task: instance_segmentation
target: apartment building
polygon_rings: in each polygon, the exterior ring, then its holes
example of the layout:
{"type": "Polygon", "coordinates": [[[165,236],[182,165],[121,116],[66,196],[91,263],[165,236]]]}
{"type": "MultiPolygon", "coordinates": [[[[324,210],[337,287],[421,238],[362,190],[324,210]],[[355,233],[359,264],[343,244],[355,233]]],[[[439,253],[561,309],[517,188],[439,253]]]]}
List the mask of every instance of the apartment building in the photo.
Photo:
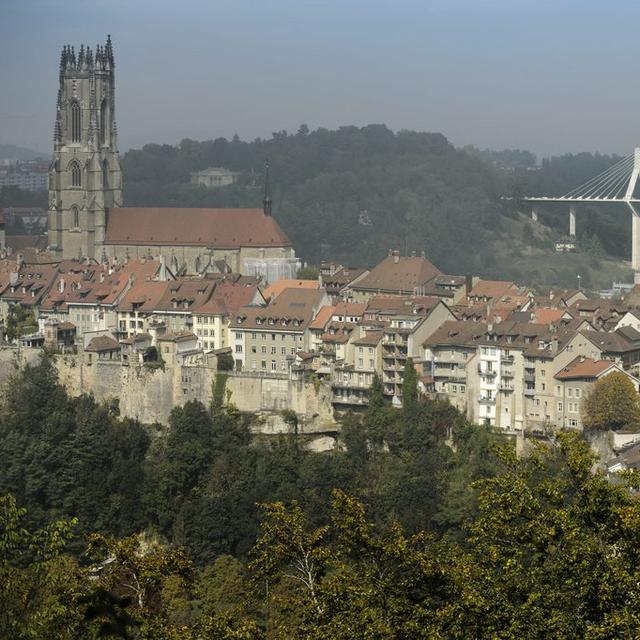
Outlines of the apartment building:
{"type": "Polygon", "coordinates": [[[621,372],[628,376],[638,392],[640,388],[640,380],[627,372],[619,365],[609,360],[596,360],[578,355],[569,364],[558,371],[554,377],[555,387],[556,419],[555,423],[558,427],[583,430],[583,405],[593,386],[599,379],[614,372],[621,372]]]}
{"type": "Polygon", "coordinates": [[[230,323],[230,344],[238,369],[276,373],[288,373],[289,367],[298,351],[308,351],[311,343],[309,326],[323,305],[329,305],[329,298],[323,289],[284,289],[271,303],[264,307],[246,306],[239,309],[230,323]]]}

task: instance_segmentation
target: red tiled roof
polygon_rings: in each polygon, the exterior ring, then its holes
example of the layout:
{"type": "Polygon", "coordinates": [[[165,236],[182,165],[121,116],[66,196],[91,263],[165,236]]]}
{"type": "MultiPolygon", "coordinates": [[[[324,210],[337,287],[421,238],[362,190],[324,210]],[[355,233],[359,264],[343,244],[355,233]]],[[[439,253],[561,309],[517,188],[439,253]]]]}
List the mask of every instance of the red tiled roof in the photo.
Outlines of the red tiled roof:
{"type": "Polygon", "coordinates": [[[564,380],[583,378],[595,378],[608,369],[615,365],[611,360],[596,360],[579,356],[554,375],[555,379],[564,380]]]}
{"type": "Polygon", "coordinates": [[[297,288],[308,289],[316,289],[320,288],[319,282],[315,280],[287,279],[282,279],[276,281],[266,288],[263,292],[265,299],[274,299],[286,289],[292,288],[299,289],[297,288]]]}
{"type": "Polygon", "coordinates": [[[565,309],[537,308],[535,312],[536,320],[539,324],[543,324],[547,325],[553,323],[558,322],[566,312],[565,309]]]}
{"type": "Polygon", "coordinates": [[[273,217],[265,215],[262,209],[200,208],[113,208],[108,210],[105,243],[114,245],[205,246],[219,248],[260,247],[289,247],[290,242],[273,217]]]}
{"type": "Polygon", "coordinates": [[[330,306],[323,306],[318,312],[316,316],[310,324],[309,327],[311,329],[324,330],[326,326],[330,321],[336,307],[330,306]]]}

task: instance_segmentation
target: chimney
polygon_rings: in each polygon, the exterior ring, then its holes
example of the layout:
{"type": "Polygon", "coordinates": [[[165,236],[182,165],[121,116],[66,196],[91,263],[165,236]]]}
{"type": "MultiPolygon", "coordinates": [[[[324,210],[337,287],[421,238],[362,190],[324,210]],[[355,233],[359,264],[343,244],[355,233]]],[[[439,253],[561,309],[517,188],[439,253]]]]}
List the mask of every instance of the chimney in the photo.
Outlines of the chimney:
{"type": "Polygon", "coordinates": [[[104,271],[101,271],[99,279],[100,284],[101,283],[103,283],[105,279],[105,275],[104,271]]]}
{"type": "Polygon", "coordinates": [[[392,250],[393,261],[395,264],[399,263],[400,253],[398,250],[394,250],[393,252],[392,250]]]}
{"type": "Polygon", "coordinates": [[[16,257],[16,263],[18,272],[22,267],[24,262],[24,258],[22,253],[18,253],[16,257]]]}
{"type": "Polygon", "coordinates": [[[63,293],[65,289],[65,281],[63,277],[61,277],[59,281],[59,283],[58,288],[60,293],[63,293]]]}
{"type": "Polygon", "coordinates": [[[473,287],[473,278],[471,274],[467,274],[465,277],[465,291],[466,295],[469,295],[473,287]]]}

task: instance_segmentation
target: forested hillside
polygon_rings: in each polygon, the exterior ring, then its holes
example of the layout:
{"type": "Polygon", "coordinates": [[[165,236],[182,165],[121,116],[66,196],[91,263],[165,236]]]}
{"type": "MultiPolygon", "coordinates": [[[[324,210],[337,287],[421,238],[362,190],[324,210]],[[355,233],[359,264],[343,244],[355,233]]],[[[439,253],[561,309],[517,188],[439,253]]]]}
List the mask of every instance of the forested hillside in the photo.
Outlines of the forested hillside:
{"type": "Polygon", "coordinates": [[[410,360],[405,371],[404,407],[395,409],[385,402],[379,381],[375,383],[367,413],[345,417],[342,449],[323,454],[307,452],[295,435],[270,442],[251,441],[246,421],[226,398],[222,378],[210,408],[194,401],[174,409],[167,429],[145,426],[119,416],[116,403],[99,404],[91,397],[70,398],[58,384],[51,362],[47,359],[14,375],[0,404],[0,637],[15,640],[113,638],[136,640],[354,640],[360,638],[409,639],[638,638],[640,504],[633,492],[639,480],[631,475],[614,485],[594,469],[594,457],[579,433],[558,433],[556,444],[534,446],[529,455],[519,459],[508,440],[466,422],[448,403],[418,399],[410,360]]]}
{"type": "MultiPolygon", "coordinates": [[[[568,208],[550,205],[538,207],[539,225],[526,220],[531,208],[516,199],[523,195],[561,195],[601,172],[620,158],[613,156],[585,153],[548,158],[537,164],[534,154],[519,150],[494,151],[471,148],[455,149],[442,134],[405,131],[394,133],[383,125],[310,131],[303,124],[295,135],[277,131],[270,139],[245,142],[238,138],[203,141],[184,140],[176,146],[150,144],[123,154],[124,202],[131,206],[260,206],[263,196],[265,159],[270,159],[274,213],[303,259],[315,264],[324,259],[336,259],[352,265],[372,265],[394,247],[404,252],[423,251],[444,271],[459,274],[474,273],[493,278],[511,278],[526,284],[576,286],[576,275],[581,273],[583,286],[603,287],[629,276],[619,261],[630,259],[629,212],[619,207],[580,207],[577,228],[581,253],[561,256],[553,254],[553,243],[568,232],[568,208]],[[213,190],[189,184],[189,172],[218,165],[241,173],[238,184],[213,190]],[[500,200],[503,195],[516,197],[512,202],[500,200]]],[[[46,194],[3,188],[0,192],[0,206],[46,206],[46,194]]]]}
{"type": "MultiPolygon", "coordinates": [[[[150,145],[126,153],[123,159],[125,198],[128,205],[237,206],[259,206],[262,200],[265,159],[270,159],[275,216],[291,238],[301,258],[313,263],[330,258],[353,264],[371,264],[383,257],[392,246],[405,252],[424,251],[441,269],[453,273],[477,273],[492,277],[512,277],[533,284],[575,284],[575,273],[582,273],[586,284],[602,265],[593,262],[593,252],[554,260],[547,269],[541,256],[551,253],[554,239],[567,232],[567,211],[551,208],[540,210],[541,221],[549,225],[531,234],[517,202],[503,202],[500,196],[545,193],[561,194],[607,168],[617,158],[588,154],[570,155],[545,160],[539,168],[532,153],[524,151],[496,152],[454,148],[442,134],[407,131],[393,132],[383,125],[310,131],[303,124],[295,135],[277,131],[271,139],[245,142],[237,138],[206,141],[183,140],[178,146],[150,145]],[[219,165],[242,173],[237,185],[215,190],[188,184],[189,172],[219,165]],[[541,264],[525,274],[518,266],[529,254],[541,264]]],[[[623,211],[603,212],[590,209],[579,215],[578,234],[590,249],[594,240],[611,255],[627,258],[627,217],[623,211]]]]}

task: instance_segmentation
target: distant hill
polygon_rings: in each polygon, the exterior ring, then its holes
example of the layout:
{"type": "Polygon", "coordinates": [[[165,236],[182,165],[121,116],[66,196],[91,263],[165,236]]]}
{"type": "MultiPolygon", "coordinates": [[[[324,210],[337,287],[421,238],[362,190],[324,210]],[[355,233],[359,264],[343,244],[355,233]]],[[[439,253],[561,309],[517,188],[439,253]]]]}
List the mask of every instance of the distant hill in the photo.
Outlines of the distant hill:
{"type": "Polygon", "coordinates": [[[50,152],[43,152],[11,144],[0,144],[0,159],[12,159],[22,161],[26,161],[38,158],[46,158],[50,156],[50,152]]]}
{"type": "Polygon", "coordinates": [[[203,141],[184,140],[176,146],[150,144],[138,150],[129,150],[122,159],[125,203],[132,206],[259,206],[262,199],[265,158],[270,160],[274,214],[291,239],[300,257],[312,263],[331,258],[353,265],[372,265],[394,248],[407,253],[424,251],[445,273],[476,273],[490,277],[515,278],[527,283],[572,286],[579,271],[585,284],[592,279],[595,287],[603,246],[612,255],[626,257],[626,217],[594,211],[579,216],[578,229],[588,242],[589,251],[563,260],[556,257],[545,264],[545,254],[552,256],[553,238],[565,233],[567,212],[551,209],[540,213],[544,229],[532,233],[517,201],[503,202],[501,195],[568,191],[612,163],[616,158],[586,154],[551,159],[537,166],[533,155],[525,151],[494,152],[457,149],[441,134],[409,131],[393,132],[383,125],[347,126],[335,130],[319,129],[311,132],[302,124],[297,133],[275,132],[270,139],[245,142],[238,138],[203,141]],[[225,167],[242,174],[236,185],[213,190],[189,184],[189,172],[213,166],[225,167]],[[522,271],[522,258],[535,243],[540,268],[522,271]]]}

